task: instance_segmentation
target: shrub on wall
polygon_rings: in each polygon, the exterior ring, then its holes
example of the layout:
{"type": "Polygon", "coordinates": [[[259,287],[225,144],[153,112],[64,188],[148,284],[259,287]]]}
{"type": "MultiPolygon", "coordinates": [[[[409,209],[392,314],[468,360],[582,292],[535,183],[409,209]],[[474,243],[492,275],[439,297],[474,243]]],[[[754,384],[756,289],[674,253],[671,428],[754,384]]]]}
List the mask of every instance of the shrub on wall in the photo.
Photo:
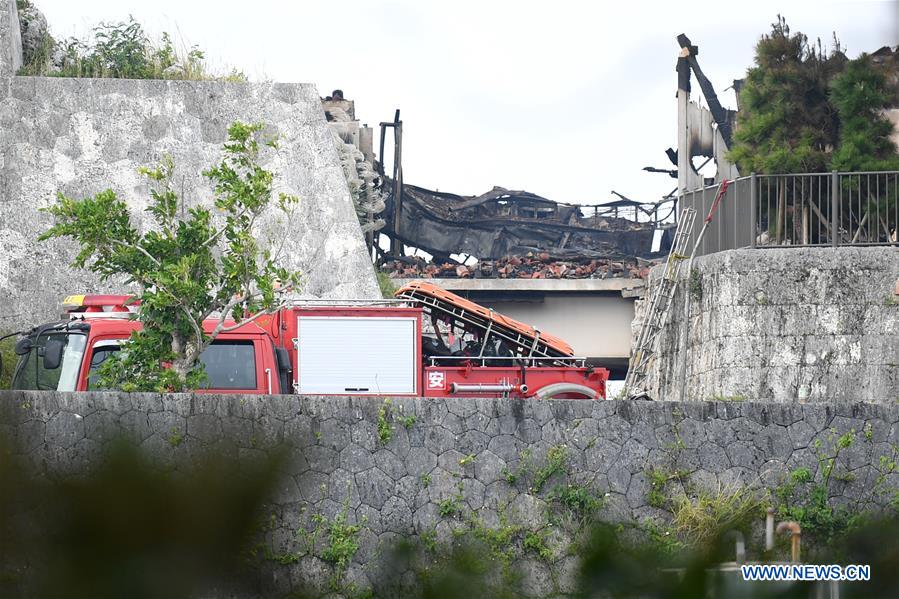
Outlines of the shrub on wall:
{"type": "Polygon", "coordinates": [[[98,78],[210,80],[241,82],[247,81],[245,74],[235,69],[225,74],[217,74],[210,71],[205,61],[205,53],[197,46],[178,48],[168,32],[163,32],[159,40],[152,40],[141,24],[130,17],[127,22],[109,23],[102,22],[93,29],[90,36],[83,38],[73,37],[63,40],[55,40],[50,34],[43,16],[26,0],[19,0],[20,22],[24,37],[28,40],[20,75],[98,78]],[[31,22],[40,23],[33,28],[31,22]]]}

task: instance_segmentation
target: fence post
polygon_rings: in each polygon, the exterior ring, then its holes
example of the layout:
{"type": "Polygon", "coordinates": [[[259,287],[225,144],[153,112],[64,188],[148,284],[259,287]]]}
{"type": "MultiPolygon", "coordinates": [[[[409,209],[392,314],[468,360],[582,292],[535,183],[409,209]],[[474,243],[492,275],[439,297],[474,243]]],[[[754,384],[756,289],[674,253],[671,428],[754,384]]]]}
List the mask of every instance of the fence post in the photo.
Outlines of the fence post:
{"type": "Polygon", "coordinates": [[[839,232],[838,228],[839,222],[839,218],[838,214],[840,206],[840,192],[838,171],[833,170],[831,174],[831,230],[832,246],[835,247],[839,245],[839,232]]]}
{"type": "Polygon", "coordinates": [[[758,218],[757,175],[753,171],[750,175],[750,233],[751,237],[750,242],[750,247],[754,249],[756,248],[758,232],[757,228],[758,222],[758,218]]]}

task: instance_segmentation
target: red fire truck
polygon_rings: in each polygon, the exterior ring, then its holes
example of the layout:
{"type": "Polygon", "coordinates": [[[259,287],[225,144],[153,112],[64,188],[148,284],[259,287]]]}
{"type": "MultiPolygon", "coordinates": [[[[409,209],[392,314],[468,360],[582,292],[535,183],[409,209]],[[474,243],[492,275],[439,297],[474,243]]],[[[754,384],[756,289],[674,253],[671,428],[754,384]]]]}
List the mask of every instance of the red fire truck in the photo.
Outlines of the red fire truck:
{"type": "MultiPolygon", "coordinates": [[[[566,342],[420,280],[400,289],[393,300],[327,301],[299,301],[218,337],[201,356],[208,377],[204,391],[223,393],[406,396],[444,397],[459,396],[526,398],[604,398],[608,371],[575,356],[566,342]]],[[[90,295],[65,298],[66,319],[35,327],[17,341],[16,352],[19,356],[12,388],[81,391],[97,389],[96,370],[140,325],[128,295],[90,295]]],[[[215,323],[209,320],[205,327],[209,333],[215,323]]]]}

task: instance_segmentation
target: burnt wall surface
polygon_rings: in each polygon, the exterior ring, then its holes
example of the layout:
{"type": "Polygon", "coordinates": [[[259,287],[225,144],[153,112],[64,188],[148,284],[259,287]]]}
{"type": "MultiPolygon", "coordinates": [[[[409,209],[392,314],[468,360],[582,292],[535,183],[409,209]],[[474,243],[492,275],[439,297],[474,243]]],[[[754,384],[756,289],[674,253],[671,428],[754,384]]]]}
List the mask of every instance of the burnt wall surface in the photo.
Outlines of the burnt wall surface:
{"type": "Polygon", "coordinates": [[[446,541],[475,518],[484,529],[500,526],[501,519],[547,536],[554,551],[540,560],[525,552],[522,595],[547,596],[570,585],[578,561],[562,550],[569,530],[548,518],[563,509],[553,498],[558,486],[581,489],[601,505],[596,517],[611,522],[663,521],[666,515],[650,498],[650,470],[673,468],[692,490],[718,491],[743,485],[771,490],[796,468],[805,467],[817,478],[820,452],[829,452],[836,436],[854,432],[855,441],[841,450],[829,491],[836,503],[853,505],[871,495],[876,480],[887,488],[899,488],[899,474],[879,471],[880,455],[892,455],[899,441],[899,406],[862,404],[804,405],[741,402],[511,401],[484,399],[421,399],[337,397],[175,395],[98,393],[70,394],[0,391],[0,435],[12,440],[31,470],[51,474],[83,471],[115,436],[126,433],[164,465],[212,451],[241,463],[280,443],[289,446],[291,463],[270,504],[272,518],[266,541],[272,555],[295,556],[282,565],[273,563],[265,582],[272,595],[285,594],[302,581],[326,588],[333,569],[317,549],[308,553],[298,531],[312,532],[316,515],[332,519],[343,511],[349,523],[359,523],[358,545],[344,578],[361,590],[378,581],[382,552],[399,538],[430,535],[435,543],[446,541]]]}
{"type": "MultiPolygon", "coordinates": [[[[665,400],[730,398],[782,402],[868,402],[892,404],[899,401],[899,297],[896,286],[899,279],[899,247],[842,247],[741,250],[726,251],[694,259],[691,273],[684,267],[667,324],[661,335],[658,355],[650,368],[649,389],[652,397],[665,400]],[[685,396],[681,397],[681,371],[686,368],[685,396]],[[690,318],[685,318],[686,295],[690,294],[690,318]]],[[[650,284],[662,273],[659,267],[651,271],[650,284]]]]}

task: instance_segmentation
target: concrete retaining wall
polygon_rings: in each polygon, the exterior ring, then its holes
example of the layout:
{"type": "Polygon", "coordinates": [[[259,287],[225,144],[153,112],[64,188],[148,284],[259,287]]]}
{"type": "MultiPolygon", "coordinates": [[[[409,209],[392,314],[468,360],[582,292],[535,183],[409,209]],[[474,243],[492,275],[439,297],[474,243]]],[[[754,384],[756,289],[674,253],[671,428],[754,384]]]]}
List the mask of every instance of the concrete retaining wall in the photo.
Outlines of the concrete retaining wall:
{"type": "MultiPolygon", "coordinates": [[[[566,529],[549,525],[547,515],[561,512],[551,496],[556,485],[578,485],[604,503],[597,517],[610,522],[664,522],[667,514],[652,504],[647,473],[653,469],[677,469],[693,492],[745,485],[773,489],[795,468],[806,467],[817,477],[819,451],[829,451],[836,436],[855,430],[855,442],[840,453],[830,491],[836,502],[849,504],[871,497],[881,455],[890,455],[899,442],[899,405],[792,405],[739,402],[514,401],[467,399],[394,399],[389,405],[379,398],[117,394],[62,394],[0,391],[0,433],[15,441],[33,469],[46,472],[81,472],[115,435],[125,431],[162,464],[214,450],[241,462],[280,442],[291,447],[292,465],[272,501],[273,522],[267,538],[274,553],[301,551],[297,530],[311,530],[316,513],[331,519],[345,509],[349,522],[364,522],[347,580],[362,588],[378,580],[381,552],[398,538],[426,534],[444,542],[470,517],[495,528],[503,517],[527,529],[550,534],[554,547],[565,547],[566,529]],[[552,455],[565,457],[539,486],[535,473],[550,464],[552,455]]],[[[522,593],[542,597],[571,581],[577,559],[562,552],[549,561],[526,559],[522,593]]],[[[326,585],[330,567],[316,555],[305,555],[293,564],[272,566],[270,584],[273,592],[285,593],[299,580],[326,585]]],[[[899,488],[898,473],[886,476],[884,488],[899,488]]],[[[873,507],[892,498],[876,496],[873,507]]]]}
{"type": "MultiPolygon", "coordinates": [[[[686,362],[686,399],[742,398],[752,400],[783,402],[868,402],[892,404],[899,400],[899,297],[895,293],[899,272],[899,248],[892,247],[732,250],[698,258],[693,263],[694,275],[684,271],[650,376],[650,393],[655,399],[680,400],[682,360],[686,362]],[[688,327],[684,317],[685,290],[692,295],[688,327]],[[682,348],[685,334],[687,351],[682,348]]],[[[660,274],[659,269],[653,269],[652,278],[660,274]]]]}

